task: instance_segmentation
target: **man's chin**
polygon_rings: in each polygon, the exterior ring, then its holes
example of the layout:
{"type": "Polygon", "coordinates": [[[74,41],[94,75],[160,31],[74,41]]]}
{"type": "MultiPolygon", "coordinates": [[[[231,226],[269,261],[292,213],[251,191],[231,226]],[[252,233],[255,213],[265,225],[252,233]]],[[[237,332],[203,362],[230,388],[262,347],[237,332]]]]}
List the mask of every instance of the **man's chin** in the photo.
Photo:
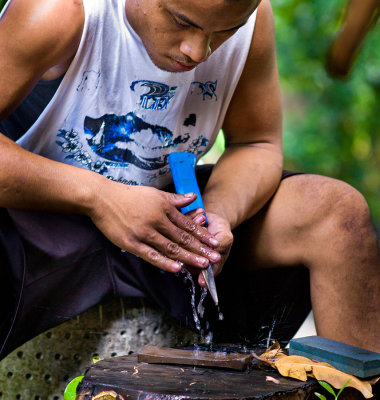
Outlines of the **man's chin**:
{"type": "Polygon", "coordinates": [[[161,70],[166,72],[175,73],[187,72],[195,68],[195,66],[187,66],[179,62],[168,56],[163,59],[165,60],[158,60],[154,58],[150,55],[150,57],[155,66],[161,70]]]}

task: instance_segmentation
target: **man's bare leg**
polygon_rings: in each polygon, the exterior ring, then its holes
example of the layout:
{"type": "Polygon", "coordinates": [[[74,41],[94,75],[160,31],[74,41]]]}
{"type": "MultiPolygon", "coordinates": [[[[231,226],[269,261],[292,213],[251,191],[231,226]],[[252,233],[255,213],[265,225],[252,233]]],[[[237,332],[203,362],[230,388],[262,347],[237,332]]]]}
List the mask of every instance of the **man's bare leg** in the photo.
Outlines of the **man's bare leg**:
{"type": "Polygon", "coordinates": [[[242,245],[246,250],[245,257],[262,267],[306,265],[310,272],[312,306],[318,334],[322,336],[374,351],[380,352],[380,261],[376,234],[372,224],[367,204],[362,195],[350,186],[340,181],[316,175],[297,175],[284,180],[270,204],[255,217],[254,222],[249,221],[243,226],[235,242],[238,246],[242,245]]]}

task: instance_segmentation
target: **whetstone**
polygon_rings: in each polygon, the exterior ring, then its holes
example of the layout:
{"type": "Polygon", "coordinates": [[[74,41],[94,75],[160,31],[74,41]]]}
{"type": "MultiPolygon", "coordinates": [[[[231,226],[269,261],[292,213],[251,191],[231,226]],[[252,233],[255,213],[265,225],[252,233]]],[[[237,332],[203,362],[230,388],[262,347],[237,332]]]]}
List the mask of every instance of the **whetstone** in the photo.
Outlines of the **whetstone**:
{"type": "Polygon", "coordinates": [[[327,362],[339,370],[361,378],[365,378],[380,375],[380,354],[332,340],[317,336],[310,336],[302,338],[292,339],[289,346],[289,355],[298,355],[306,357],[313,360],[327,362]]]}
{"type": "Polygon", "coordinates": [[[138,362],[144,362],[158,364],[173,364],[223,368],[244,371],[252,361],[252,356],[249,354],[234,353],[214,352],[195,350],[187,350],[161,347],[151,345],[147,345],[142,348],[138,354],[138,362]]]}

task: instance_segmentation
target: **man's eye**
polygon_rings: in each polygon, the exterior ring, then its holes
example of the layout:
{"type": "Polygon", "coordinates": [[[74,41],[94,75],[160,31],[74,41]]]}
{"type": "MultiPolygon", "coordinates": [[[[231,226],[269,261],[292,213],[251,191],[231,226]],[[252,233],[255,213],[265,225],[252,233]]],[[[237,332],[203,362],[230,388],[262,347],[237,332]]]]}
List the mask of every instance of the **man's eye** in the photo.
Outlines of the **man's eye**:
{"type": "Polygon", "coordinates": [[[180,20],[176,19],[178,18],[173,17],[173,20],[176,25],[181,28],[187,28],[191,25],[185,23],[180,20]]]}

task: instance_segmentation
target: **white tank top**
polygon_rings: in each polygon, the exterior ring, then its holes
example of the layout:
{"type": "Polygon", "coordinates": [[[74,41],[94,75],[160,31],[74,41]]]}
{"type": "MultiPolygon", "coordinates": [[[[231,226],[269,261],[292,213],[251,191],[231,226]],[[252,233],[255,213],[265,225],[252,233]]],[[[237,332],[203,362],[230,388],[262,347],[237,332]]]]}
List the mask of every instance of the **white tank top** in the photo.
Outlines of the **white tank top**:
{"type": "Polygon", "coordinates": [[[161,188],[172,180],[167,160],[169,153],[177,151],[192,152],[199,158],[211,147],[222,125],[225,114],[245,63],[254,29],[256,13],[251,16],[249,22],[240,29],[203,63],[193,70],[181,73],[172,73],[160,70],[151,61],[140,39],[131,27],[126,17],[125,0],[84,0],[85,19],[84,30],[78,50],[54,97],[32,127],[17,141],[22,147],[51,159],[89,169],[114,180],[128,184],[147,185],[161,188]]]}

